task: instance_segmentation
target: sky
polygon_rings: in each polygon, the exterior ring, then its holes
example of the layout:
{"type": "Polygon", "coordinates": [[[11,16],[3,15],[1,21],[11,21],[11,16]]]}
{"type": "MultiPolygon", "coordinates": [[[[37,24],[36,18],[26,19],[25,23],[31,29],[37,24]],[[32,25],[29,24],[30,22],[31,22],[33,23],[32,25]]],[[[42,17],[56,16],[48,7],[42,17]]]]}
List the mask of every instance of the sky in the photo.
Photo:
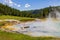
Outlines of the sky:
{"type": "Polygon", "coordinates": [[[5,6],[5,4],[13,8],[15,8],[21,10],[32,10],[39,9],[51,6],[60,6],[60,0],[0,0],[0,3],[3,3],[5,6]]]}

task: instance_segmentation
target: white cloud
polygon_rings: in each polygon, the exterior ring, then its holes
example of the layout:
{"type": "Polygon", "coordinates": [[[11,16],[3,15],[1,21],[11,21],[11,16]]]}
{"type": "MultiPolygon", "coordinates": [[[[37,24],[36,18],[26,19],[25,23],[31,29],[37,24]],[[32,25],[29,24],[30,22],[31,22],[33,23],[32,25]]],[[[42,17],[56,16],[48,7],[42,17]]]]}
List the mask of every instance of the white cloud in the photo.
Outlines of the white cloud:
{"type": "Polygon", "coordinates": [[[4,0],[5,4],[10,5],[8,6],[13,6],[14,2],[11,0],[4,0]]]}
{"type": "Polygon", "coordinates": [[[15,4],[10,0],[9,2],[9,6],[13,6],[15,4]]]}
{"type": "Polygon", "coordinates": [[[20,7],[22,5],[14,3],[15,6],[20,7]]]}
{"type": "Polygon", "coordinates": [[[13,5],[18,5],[16,3],[13,5]]]}
{"type": "MultiPolygon", "coordinates": [[[[9,0],[4,0],[4,3],[10,6],[21,7],[21,5],[14,2],[15,1],[9,0]]],[[[27,3],[27,4],[24,5],[25,8],[27,8],[31,6],[31,5],[27,3]]]]}
{"type": "Polygon", "coordinates": [[[5,0],[6,3],[13,3],[12,0],[5,0]]]}
{"type": "Polygon", "coordinates": [[[21,5],[18,5],[19,8],[21,5]]]}
{"type": "Polygon", "coordinates": [[[16,3],[11,0],[4,0],[5,4],[9,5],[10,6],[14,6],[14,5],[18,7],[22,6],[16,3]]]}
{"type": "Polygon", "coordinates": [[[10,0],[9,3],[12,3],[10,4],[14,3],[10,0]]]}
{"type": "Polygon", "coordinates": [[[31,5],[27,3],[28,4],[25,4],[26,9],[27,8],[31,6],[31,5]]]}

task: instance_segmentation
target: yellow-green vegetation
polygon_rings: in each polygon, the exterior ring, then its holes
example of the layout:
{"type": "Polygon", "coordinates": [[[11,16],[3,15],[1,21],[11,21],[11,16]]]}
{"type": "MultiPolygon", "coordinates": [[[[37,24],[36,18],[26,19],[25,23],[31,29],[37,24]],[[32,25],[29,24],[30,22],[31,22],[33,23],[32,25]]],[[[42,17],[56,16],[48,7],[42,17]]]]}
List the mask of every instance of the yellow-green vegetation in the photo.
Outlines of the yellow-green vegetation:
{"type": "Polygon", "coordinates": [[[1,19],[0,24],[0,28],[8,29],[13,30],[14,28],[13,29],[8,26],[11,26],[17,23],[18,22],[13,21],[12,22],[6,21],[5,20],[5,19],[12,20],[12,19],[22,21],[20,22],[32,21],[36,19],[32,18],[23,17],[11,16],[7,15],[3,15],[1,16],[0,17],[0,21],[1,19]]]}
{"type": "Polygon", "coordinates": [[[0,15],[0,20],[9,19],[13,19],[21,21],[32,21],[36,19],[34,18],[22,17],[12,16],[6,15],[2,15],[1,17],[0,15]]]}
{"type": "Polygon", "coordinates": [[[60,38],[47,37],[31,37],[23,34],[17,33],[10,33],[8,32],[0,31],[0,40],[60,40],[60,38]]]}

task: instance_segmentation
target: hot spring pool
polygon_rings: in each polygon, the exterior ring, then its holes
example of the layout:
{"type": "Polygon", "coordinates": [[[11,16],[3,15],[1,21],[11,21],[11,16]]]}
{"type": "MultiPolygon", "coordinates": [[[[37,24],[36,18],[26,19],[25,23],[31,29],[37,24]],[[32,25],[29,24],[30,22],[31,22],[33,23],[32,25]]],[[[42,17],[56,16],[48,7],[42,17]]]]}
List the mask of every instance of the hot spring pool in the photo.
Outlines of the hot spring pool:
{"type": "Polygon", "coordinates": [[[60,21],[54,21],[51,19],[49,19],[45,21],[37,21],[27,22],[22,24],[18,24],[13,27],[16,27],[21,28],[19,27],[29,26],[29,28],[23,29],[24,31],[18,29],[18,32],[20,32],[24,34],[26,34],[32,36],[56,36],[60,37],[60,21]]]}

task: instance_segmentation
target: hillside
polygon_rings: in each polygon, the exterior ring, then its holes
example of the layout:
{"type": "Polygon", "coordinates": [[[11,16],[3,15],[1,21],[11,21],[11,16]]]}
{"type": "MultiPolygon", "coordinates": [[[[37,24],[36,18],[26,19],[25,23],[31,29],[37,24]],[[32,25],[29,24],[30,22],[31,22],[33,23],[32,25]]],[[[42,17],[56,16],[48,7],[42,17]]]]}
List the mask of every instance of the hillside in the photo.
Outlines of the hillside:
{"type": "Polygon", "coordinates": [[[56,8],[59,12],[60,10],[60,6],[52,6],[40,9],[33,10],[21,11],[10,7],[6,5],[4,5],[0,3],[0,15],[8,15],[15,16],[24,17],[37,18],[44,18],[48,16],[49,12],[51,12],[51,9],[54,8],[56,8]]]}

